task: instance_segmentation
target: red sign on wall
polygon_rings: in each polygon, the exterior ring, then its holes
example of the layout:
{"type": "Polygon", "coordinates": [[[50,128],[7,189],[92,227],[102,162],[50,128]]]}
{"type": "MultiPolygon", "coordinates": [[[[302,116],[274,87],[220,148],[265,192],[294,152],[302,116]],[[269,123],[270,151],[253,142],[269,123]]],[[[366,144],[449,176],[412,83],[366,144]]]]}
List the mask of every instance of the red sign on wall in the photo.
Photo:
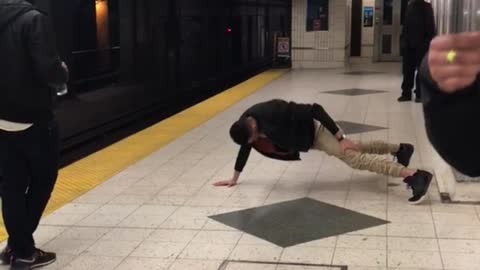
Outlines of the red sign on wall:
{"type": "Polygon", "coordinates": [[[314,19],[313,22],[313,30],[316,31],[320,31],[321,29],[321,20],[319,19],[314,19]]]}
{"type": "Polygon", "coordinates": [[[277,56],[280,57],[289,57],[290,55],[290,38],[288,37],[278,37],[277,40],[277,56]]]}

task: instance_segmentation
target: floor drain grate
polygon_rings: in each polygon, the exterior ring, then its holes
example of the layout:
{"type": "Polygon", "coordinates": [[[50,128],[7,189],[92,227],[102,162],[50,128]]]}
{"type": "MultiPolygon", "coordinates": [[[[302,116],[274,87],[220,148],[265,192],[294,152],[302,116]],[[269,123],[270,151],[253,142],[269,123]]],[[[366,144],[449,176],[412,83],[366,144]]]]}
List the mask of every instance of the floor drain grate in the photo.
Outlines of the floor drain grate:
{"type": "Polygon", "coordinates": [[[245,270],[256,269],[262,267],[261,269],[270,269],[269,266],[271,266],[271,269],[294,270],[303,270],[307,268],[310,270],[348,270],[347,266],[334,265],[314,264],[299,263],[275,262],[250,261],[235,260],[225,260],[222,264],[218,270],[245,270]]]}

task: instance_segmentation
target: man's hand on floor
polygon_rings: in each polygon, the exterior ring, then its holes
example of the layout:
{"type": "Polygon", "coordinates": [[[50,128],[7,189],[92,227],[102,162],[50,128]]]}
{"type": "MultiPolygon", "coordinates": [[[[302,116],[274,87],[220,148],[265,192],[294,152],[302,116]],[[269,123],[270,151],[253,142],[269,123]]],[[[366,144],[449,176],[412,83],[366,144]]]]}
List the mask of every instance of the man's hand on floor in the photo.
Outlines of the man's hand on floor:
{"type": "Polygon", "coordinates": [[[232,179],[230,180],[220,181],[213,184],[213,185],[218,187],[219,186],[223,186],[232,187],[236,185],[237,185],[237,181],[232,179]]]}

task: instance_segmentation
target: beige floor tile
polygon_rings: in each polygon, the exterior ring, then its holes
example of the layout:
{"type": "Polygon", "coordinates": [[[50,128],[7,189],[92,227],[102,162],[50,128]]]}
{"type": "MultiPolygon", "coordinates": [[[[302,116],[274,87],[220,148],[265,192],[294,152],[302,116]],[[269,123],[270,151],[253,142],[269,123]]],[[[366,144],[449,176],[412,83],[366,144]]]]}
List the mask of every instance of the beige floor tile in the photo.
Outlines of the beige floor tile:
{"type": "Polygon", "coordinates": [[[398,251],[423,251],[438,252],[439,250],[438,240],[433,238],[417,238],[395,237],[388,237],[388,249],[398,251]]]}
{"type": "Polygon", "coordinates": [[[340,235],[338,239],[336,247],[339,248],[365,249],[382,250],[386,250],[387,244],[387,237],[367,236],[344,235],[340,235]]]}
{"type": "Polygon", "coordinates": [[[442,260],[439,252],[421,251],[405,251],[390,250],[388,254],[388,268],[410,268],[433,269],[443,270],[442,260]]]}
{"type": "Polygon", "coordinates": [[[169,269],[170,270],[193,270],[191,269],[200,270],[207,270],[218,269],[222,263],[222,261],[206,260],[193,260],[177,259],[172,265],[169,269]]]}
{"type": "Polygon", "coordinates": [[[409,237],[435,238],[436,237],[434,225],[432,224],[406,224],[392,223],[387,225],[388,229],[388,236],[409,237]]]}
{"type": "Polygon", "coordinates": [[[136,257],[158,258],[165,259],[175,259],[183,250],[187,245],[187,243],[170,243],[160,242],[146,241],[141,244],[132,252],[131,256],[136,257]]]}
{"type": "Polygon", "coordinates": [[[235,244],[221,244],[199,243],[190,243],[185,249],[179,256],[179,258],[186,259],[194,259],[217,260],[222,260],[227,259],[231,252],[235,246],[235,244]]]}
{"type": "Polygon", "coordinates": [[[264,261],[275,262],[279,260],[283,249],[279,247],[274,246],[260,245],[237,245],[231,254],[229,259],[234,260],[243,260],[260,261],[264,261]]]}
{"type": "Polygon", "coordinates": [[[140,258],[130,257],[126,259],[115,269],[118,270],[135,270],[139,269],[144,270],[166,270],[170,267],[173,262],[173,260],[158,259],[152,258],[140,258]]]}
{"type": "Polygon", "coordinates": [[[371,250],[351,249],[337,248],[334,255],[333,264],[337,265],[360,266],[383,267],[387,266],[387,254],[385,250],[371,250]]]}
{"type": "Polygon", "coordinates": [[[321,264],[331,264],[333,257],[334,252],[334,248],[309,247],[291,247],[285,249],[281,256],[280,260],[281,262],[296,263],[321,264]]]}
{"type": "Polygon", "coordinates": [[[64,269],[67,270],[114,270],[121,263],[122,259],[121,257],[105,257],[93,256],[95,257],[87,256],[78,256],[74,261],[67,265],[64,269]]]}

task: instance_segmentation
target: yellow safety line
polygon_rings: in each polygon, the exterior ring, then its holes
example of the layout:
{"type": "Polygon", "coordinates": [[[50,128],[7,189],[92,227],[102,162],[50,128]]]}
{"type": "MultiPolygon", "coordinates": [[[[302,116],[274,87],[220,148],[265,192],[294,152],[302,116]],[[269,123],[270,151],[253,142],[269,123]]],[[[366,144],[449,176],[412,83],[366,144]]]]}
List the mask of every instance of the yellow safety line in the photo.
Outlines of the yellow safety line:
{"type": "MultiPolygon", "coordinates": [[[[60,170],[58,180],[45,214],[47,215],[79,197],[133,164],[146,157],[160,148],[168,144],[189,131],[202,124],[246,97],[252,94],[286,73],[288,69],[266,71],[219,94],[187,109],[150,127],[124,139],[60,170]]],[[[0,241],[5,240],[7,236],[3,226],[0,230],[0,241]]]]}

